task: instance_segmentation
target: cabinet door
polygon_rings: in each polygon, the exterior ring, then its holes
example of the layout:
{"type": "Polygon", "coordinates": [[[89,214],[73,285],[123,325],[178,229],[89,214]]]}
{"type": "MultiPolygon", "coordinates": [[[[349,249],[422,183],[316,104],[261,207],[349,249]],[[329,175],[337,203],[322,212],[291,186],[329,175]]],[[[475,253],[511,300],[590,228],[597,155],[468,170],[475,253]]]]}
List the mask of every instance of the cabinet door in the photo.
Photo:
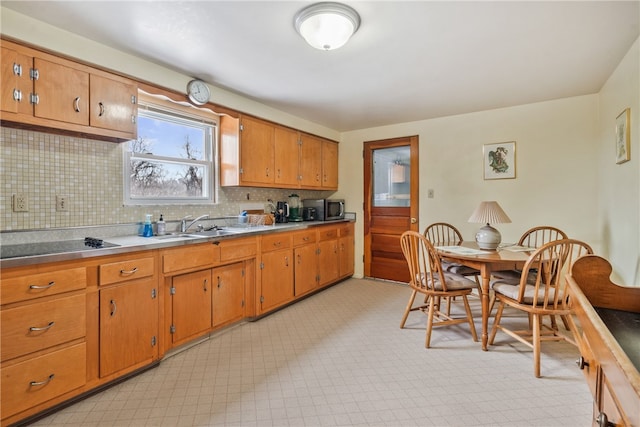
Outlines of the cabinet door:
{"type": "Polygon", "coordinates": [[[339,152],[338,144],[330,141],[323,141],[322,150],[322,187],[326,189],[338,189],[338,158],[339,152]]]}
{"type": "Polygon", "coordinates": [[[100,376],[104,377],[146,361],[150,362],[158,357],[158,348],[156,344],[158,334],[159,312],[156,283],[155,279],[145,279],[139,281],[100,290],[100,376]]]}
{"type": "Polygon", "coordinates": [[[339,239],[339,276],[344,277],[353,275],[354,271],[354,240],[353,236],[346,236],[339,239]]]}
{"type": "Polygon", "coordinates": [[[318,258],[319,264],[318,268],[319,274],[319,286],[323,286],[338,279],[339,275],[339,260],[338,239],[330,240],[322,241],[318,244],[319,254],[318,258]]]}
{"type": "Polygon", "coordinates": [[[213,286],[212,297],[212,306],[213,326],[216,327],[242,319],[244,315],[245,281],[244,266],[245,262],[240,262],[229,265],[212,269],[213,286]]]}
{"type": "Polygon", "coordinates": [[[33,109],[29,99],[33,88],[33,84],[29,75],[33,62],[33,58],[3,46],[1,49],[1,59],[2,79],[0,105],[0,109],[7,112],[32,115],[33,109]]]}
{"type": "Polygon", "coordinates": [[[318,279],[318,264],[316,244],[308,244],[310,245],[301,246],[294,249],[295,266],[294,275],[295,278],[294,291],[296,297],[300,296],[313,290],[317,287],[318,279]]]}
{"type": "Polygon", "coordinates": [[[301,178],[300,183],[303,188],[319,188],[322,184],[322,140],[318,138],[308,135],[302,135],[301,140],[302,142],[300,152],[300,170],[301,178]]]}
{"type": "Polygon", "coordinates": [[[297,188],[299,184],[298,178],[299,174],[299,143],[298,132],[287,128],[276,126],[274,133],[274,146],[275,154],[274,159],[275,173],[274,182],[280,186],[297,188]]]}
{"type": "Polygon", "coordinates": [[[211,270],[210,269],[173,277],[171,294],[172,302],[172,340],[173,344],[178,344],[191,338],[206,332],[211,328],[212,319],[211,270]]]}
{"type": "Polygon", "coordinates": [[[90,76],[90,126],[131,133],[132,139],[135,138],[137,127],[135,120],[137,113],[137,86],[131,81],[121,81],[92,74],[90,76]]]}
{"type": "Polygon", "coordinates": [[[241,128],[241,151],[240,155],[241,171],[241,184],[273,184],[275,175],[274,166],[274,125],[263,121],[243,116],[241,128]]]}
{"type": "Polygon", "coordinates": [[[261,312],[265,312],[277,307],[292,300],[294,295],[293,288],[293,263],[291,259],[292,255],[291,249],[285,249],[268,252],[262,254],[261,277],[261,291],[260,306],[261,312]]]}
{"type": "Polygon", "coordinates": [[[81,125],[89,125],[89,76],[88,72],[58,63],[51,62],[37,57],[34,60],[34,67],[37,71],[39,76],[34,82],[34,92],[38,97],[38,101],[34,107],[34,115],[37,117],[81,125]]]}

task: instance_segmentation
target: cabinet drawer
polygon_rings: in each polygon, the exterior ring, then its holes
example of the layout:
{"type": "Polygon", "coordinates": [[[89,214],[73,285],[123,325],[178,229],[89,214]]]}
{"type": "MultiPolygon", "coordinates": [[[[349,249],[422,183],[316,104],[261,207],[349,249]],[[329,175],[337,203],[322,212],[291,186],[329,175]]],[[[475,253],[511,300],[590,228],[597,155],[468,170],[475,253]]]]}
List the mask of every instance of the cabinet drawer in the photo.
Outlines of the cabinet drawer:
{"type": "Polygon", "coordinates": [[[6,418],[84,385],[86,381],[86,344],[82,343],[38,357],[1,369],[1,391],[2,395],[1,406],[2,417],[6,418]]]}
{"type": "Polygon", "coordinates": [[[120,261],[107,264],[103,264],[99,266],[99,277],[100,285],[104,285],[132,280],[145,277],[152,276],[154,273],[154,259],[151,257],[120,261]]]}
{"type": "Polygon", "coordinates": [[[81,289],[86,287],[86,269],[81,267],[36,274],[27,274],[20,277],[6,279],[2,279],[0,287],[0,300],[2,304],[7,304],[61,293],[81,289]]]}
{"type": "Polygon", "coordinates": [[[165,273],[198,267],[209,266],[219,261],[220,257],[220,247],[211,243],[199,245],[193,245],[182,247],[178,249],[168,250],[163,253],[163,272],[165,273]]]}
{"type": "Polygon", "coordinates": [[[220,249],[220,261],[223,262],[246,259],[255,257],[257,252],[257,242],[255,237],[251,238],[226,240],[219,245],[220,249]]]}
{"type": "Polygon", "coordinates": [[[2,361],[43,349],[75,339],[84,337],[86,332],[86,296],[82,294],[28,305],[0,311],[0,322],[2,326],[1,348],[0,352],[2,361]]]}
{"type": "Polygon", "coordinates": [[[354,236],[354,228],[352,224],[347,224],[342,226],[339,229],[339,233],[340,237],[354,236]]]}
{"type": "Polygon", "coordinates": [[[293,246],[299,246],[316,242],[316,231],[312,229],[311,230],[307,230],[293,233],[293,246]]]}
{"type": "Polygon", "coordinates": [[[274,250],[286,249],[291,247],[291,233],[276,233],[262,236],[262,252],[266,252],[274,250]]]}
{"type": "Polygon", "coordinates": [[[336,239],[338,236],[338,228],[334,227],[321,227],[319,230],[319,239],[320,241],[336,239]]]}

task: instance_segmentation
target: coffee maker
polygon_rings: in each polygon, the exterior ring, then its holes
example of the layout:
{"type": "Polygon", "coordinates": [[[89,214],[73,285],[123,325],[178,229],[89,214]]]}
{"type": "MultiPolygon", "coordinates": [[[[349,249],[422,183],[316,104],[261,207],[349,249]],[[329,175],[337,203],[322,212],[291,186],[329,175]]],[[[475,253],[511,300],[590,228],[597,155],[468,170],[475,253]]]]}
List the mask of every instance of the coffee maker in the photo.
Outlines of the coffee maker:
{"type": "Polygon", "coordinates": [[[297,194],[291,194],[288,199],[288,220],[292,222],[296,222],[303,221],[302,214],[302,204],[300,198],[297,194]]]}
{"type": "Polygon", "coordinates": [[[275,221],[277,223],[287,223],[288,221],[289,209],[288,203],[287,203],[283,201],[278,201],[276,204],[276,209],[274,213],[275,221]]]}

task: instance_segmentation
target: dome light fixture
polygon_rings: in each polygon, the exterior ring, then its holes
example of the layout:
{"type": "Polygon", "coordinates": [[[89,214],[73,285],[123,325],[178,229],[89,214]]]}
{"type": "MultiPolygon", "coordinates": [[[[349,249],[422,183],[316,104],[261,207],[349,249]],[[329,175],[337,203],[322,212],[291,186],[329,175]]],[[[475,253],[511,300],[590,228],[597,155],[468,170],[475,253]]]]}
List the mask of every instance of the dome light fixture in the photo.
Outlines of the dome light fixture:
{"type": "Polygon", "coordinates": [[[360,25],[360,17],[356,10],[344,4],[333,2],[322,2],[313,4],[299,11],[294,18],[294,24],[297,31],[312,47],[322,50],[332,50],[343,46],[358,29],[360,25]]]}

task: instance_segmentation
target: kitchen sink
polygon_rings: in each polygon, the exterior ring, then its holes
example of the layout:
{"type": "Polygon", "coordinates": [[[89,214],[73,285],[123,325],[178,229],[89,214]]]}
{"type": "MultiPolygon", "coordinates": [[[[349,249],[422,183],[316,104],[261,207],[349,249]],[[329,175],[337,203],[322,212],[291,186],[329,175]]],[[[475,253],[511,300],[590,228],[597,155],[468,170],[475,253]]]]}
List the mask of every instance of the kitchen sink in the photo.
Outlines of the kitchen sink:
{"type": "Polygon", "coordinates": [[[195,237],[215,237],[231,235],[242,233],[239,229],[238,231],[233,231],[225,229],[211,229],[213,230],[199,231],[195,232],[188,235],[195,237]]]}
{"type": "Polygon", "coordinates": [[[168,233],[168,234],[160,236],[154,236],[154,239],[160,240],[171,239],[191,239],[201,237],[207,237],[205,236],[201,236],[193,234],[181,233],[168,233]]]}

